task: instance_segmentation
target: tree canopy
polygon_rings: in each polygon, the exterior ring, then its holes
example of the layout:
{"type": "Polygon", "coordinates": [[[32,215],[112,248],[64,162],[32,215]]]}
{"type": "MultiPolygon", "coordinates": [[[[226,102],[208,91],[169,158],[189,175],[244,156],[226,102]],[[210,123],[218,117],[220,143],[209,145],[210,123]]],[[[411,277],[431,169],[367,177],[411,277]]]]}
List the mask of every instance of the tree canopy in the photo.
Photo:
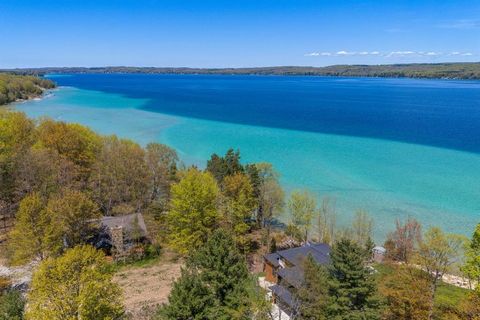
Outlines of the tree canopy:
{"type": "Polygon", "coordinates": [[[79,246],[65,251],[65,254],[57,258],[50,258],[41,263],[32,278],[31,289],[28,295],[28,305],[25,316],[26,320],[57,320],[74,319],[97,320],[101,319],[106,320],[120,319],[124,313],[121,297],[121,292],[119,287],[111,281],[112,275],[109,270],[103,253],[90,246],[79,246]]]}

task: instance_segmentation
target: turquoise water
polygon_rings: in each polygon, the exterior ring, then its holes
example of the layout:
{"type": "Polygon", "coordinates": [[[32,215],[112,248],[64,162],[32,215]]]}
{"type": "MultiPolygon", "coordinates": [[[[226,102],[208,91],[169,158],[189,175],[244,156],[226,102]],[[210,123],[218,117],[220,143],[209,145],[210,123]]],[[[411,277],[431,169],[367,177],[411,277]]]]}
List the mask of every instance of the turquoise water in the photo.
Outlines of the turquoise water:
{"type": "MultiPolygon", "coordinates": [[[[393,228],[395,218],[404,218],[409,215],[417,218],[426,225],[437,225],[451,232],[470,234],[476,223],[480,222],[480,154],[443,147],[409,143],[407,138],[386,138],[334,134],[311,130],[305,131],[277,126],[264,126],[234,121],[230,122],[202,118],[194,115],[184,116],[152,111],[152,104],[160,103],[158,97],[150,97],[140,91],[136,94],[119,94],[103,88],[99,91],[79,87],[62,87],[41,100],[17,104],[16,108],[34,117],[48,116],[58,120],[83,123],[103,134],[115,134],[133,139],[142,144],[152,141],[163,142],[177,149],[183,161],[188,164],[194,163],[203,166],[212,152],[223,153],[230,147],[239,148],[244,161],[252,162],[265,161],[272,162],[282,176],[282,182],[287,190],[298,188],[308,188],[317,194],[320,199],[327,196],[335,199],[340,224],[347,224],[357,208],[367,210],[375,219],[376,238],[382,237],[393,228]]],[[[476,146],[475,141],[465,141],[470,146],[476,146]]]]}

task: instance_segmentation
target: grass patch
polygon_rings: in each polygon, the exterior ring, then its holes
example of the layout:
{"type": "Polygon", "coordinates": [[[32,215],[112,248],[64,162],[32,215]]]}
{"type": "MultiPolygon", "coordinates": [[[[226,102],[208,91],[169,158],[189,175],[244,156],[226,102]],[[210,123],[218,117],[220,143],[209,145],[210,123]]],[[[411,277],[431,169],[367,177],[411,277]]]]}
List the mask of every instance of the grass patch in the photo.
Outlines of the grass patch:
{"type": "Polygon", "coordinates": [[[114,262],[112,265],[112,269],[116,272],[127,270],[133,268],[143,268],[151,266],[157,264],[160,260],[162,256],[163,255],[157,255],[159,256],[147,257],[143,258],[139,260],[122,262],[114,262]]]}

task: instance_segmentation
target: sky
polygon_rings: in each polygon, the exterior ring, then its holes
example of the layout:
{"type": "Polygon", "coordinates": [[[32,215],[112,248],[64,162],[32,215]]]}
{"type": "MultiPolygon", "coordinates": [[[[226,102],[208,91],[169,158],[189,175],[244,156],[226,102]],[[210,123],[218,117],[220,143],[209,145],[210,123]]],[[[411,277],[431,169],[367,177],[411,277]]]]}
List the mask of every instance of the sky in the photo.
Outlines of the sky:
{"type": "Polygon", "coordinates": [[[243,67],[288,65],[321,66],[340,64],[389,64],[394,63],[480,61],[480,0],[471,1],[429,0],[404,1],[279,0],[55,0],[0,0],[0,68],[62,66],[98,66],[243,67]]]}

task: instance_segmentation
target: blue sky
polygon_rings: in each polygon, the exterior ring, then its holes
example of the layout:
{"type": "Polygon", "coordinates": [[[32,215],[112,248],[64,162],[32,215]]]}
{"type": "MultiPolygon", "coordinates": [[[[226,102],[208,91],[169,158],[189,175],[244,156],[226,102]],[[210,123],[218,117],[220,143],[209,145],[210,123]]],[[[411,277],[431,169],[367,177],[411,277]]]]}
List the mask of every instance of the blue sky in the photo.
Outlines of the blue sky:
{"type": "Polygon", "coordinates": [[[480,0],[472,1],[409,1],[273,0],[164,0],[61,0],[0,0],[0,68],[56,66],[94,66],[117,65],[142,66],[236,67],[288,65],[376,64],[416,62],[480,61],[480,0]]]}

